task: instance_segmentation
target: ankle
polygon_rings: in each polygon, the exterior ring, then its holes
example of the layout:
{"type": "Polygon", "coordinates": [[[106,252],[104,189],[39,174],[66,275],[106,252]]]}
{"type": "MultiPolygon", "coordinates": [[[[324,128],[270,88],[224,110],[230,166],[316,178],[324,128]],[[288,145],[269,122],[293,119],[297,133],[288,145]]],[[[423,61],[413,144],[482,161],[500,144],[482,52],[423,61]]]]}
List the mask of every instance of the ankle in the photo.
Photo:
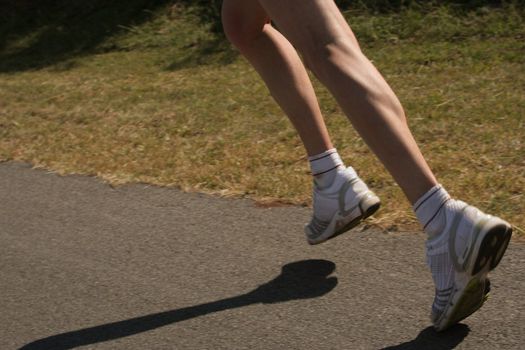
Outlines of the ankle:
{"type": "Polygon", "coordinates": [[[447,205],[452,199],[446,190],[440,184],[433,187],[417,200],[413,207],[415,213],[425,232],[427,233],[429,240],[435,239],[437,237],[444,231],[446,223],[446,213],[447,205]]]}
{"type": "Polygon", "coordinates": [[[330,187],[334,181],[337,175],[340,168],[344,168],[344,165],[336,149],[333,148],[317,155],[312,156],[308,158],[314,180],[314,183],[317,188],[321,190],[330,187]]]}

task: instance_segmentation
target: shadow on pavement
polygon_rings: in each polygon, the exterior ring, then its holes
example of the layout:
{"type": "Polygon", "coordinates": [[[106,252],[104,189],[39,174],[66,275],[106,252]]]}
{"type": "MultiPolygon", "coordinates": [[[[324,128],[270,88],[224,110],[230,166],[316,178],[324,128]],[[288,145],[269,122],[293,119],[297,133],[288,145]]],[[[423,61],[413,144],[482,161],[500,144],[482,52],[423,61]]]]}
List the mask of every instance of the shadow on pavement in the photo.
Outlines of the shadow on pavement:
{"type": "Polygon", "coordinates": [[[432,326],[427,328],[420,332],[414,340],[394,346],[387,347],[381,350],[417,350],[421,349],[430,350],[442,350],[453,349],[461,343],[470,331],[469,327],[463,324],[459,324],[441,333],[436,332],[432,326]]]}
{"type": "Polygon", "coordinates": [[[293,300],[315,298],[326,294],[336,287],[338,281],[336,277],[328,277],[335,269],[335,263],[324,260],[305,260],[287,264],[282,267],[281,274],[274,279],[245,294],[212,302],[144,316],[73,331],[52,336],[34,341],[20,348],[20,350],[69,349],[130,336],[182,321],[213,313],[259,303],[268,304],[284,302],[293,300]]]}

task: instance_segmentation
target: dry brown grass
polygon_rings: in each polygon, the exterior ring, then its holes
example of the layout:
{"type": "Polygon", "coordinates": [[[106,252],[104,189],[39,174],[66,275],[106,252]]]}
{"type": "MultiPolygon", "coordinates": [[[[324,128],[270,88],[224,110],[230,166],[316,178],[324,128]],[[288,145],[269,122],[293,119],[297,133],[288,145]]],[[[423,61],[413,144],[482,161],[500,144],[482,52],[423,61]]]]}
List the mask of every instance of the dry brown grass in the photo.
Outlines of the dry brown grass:
{"type": "MultiPolygon", "coordinates": [[[[112,183],[143,182],[229,196],[246,196],[260,200],[265,205],[289,204],[310,205],[311,181],[303,148],[291,125],[269,96],[263,84],[246,62],[239,58],[230,64],[189,65],[168,71],[168,56],[178,53],[159,49],[107,53],[78,58],[64,69],[60,65],[34,71],[1,74],[0,83],[0,160],[23,160],[64,174],[73,173],[96,175],[112,183]]],[[[523,112],[525,108],[525,45],[513,37],[502,36],[495,38],[467,38],[458,42],[405,40],[378,41],[364,49],[381,69],[403,102],[414,134],[439,179],[452,194],[510,221],[523,233],[525,205],[525,134],[523,112]]],[[[354,131],[326,90],[316,84],[325,117],[334,142],[348,165],[353,165],[383,201],[383,207],[371,222],[391,230],[417,227],[409,205],[392,179],[354,131]]]]}

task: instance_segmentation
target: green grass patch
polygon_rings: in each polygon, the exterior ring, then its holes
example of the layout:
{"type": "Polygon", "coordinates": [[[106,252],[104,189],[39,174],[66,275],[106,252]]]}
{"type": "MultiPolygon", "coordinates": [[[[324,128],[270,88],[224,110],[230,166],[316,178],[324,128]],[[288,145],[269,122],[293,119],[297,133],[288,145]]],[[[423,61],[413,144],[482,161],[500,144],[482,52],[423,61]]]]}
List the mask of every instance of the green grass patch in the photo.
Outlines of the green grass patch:
{"type": "MultiPolygon", "coordinates": [[[[62,33],[50,22],[23,35],[6,32],[23,24],[11,23],[1,31],[0,76],[0,159],[26,161],[61,172],[97,175],[113,183],[144,182],[214,193],[306,205],[310,205],[311,185],[304,149],[292,126],[270,97],[264,85],[250,66],[210,29],[214,24],[206,24],[199,9],[176,2],[157,6],[111,23],[109,35],[98,33],[97,41],[69,31],[71,17],[63,17],[62,33]],[[61,38],[70,44],[62,47],[57,40],[61,38]]],[[[494,7],[459,8],[452,6],[410,7],[391,12],[349,11],[344,12],[368,55],[381,70],[404,104],[414,134],[439,179],[453,195],[503,217],[518,227],[525,227],[525,200],[523,192],[525,185],[525,39],[524,9],[513,4],[494,7]]],[[[385,203],[373,222],[386,228],[413,227],[414,217],[408,204],[392,179],[354,131],[326,90],[316,83],[320,101],[333,140],[347,164],[354,166],[385,203]]],[[[90,16],[101,16],[94,8],[90,16]]]]}

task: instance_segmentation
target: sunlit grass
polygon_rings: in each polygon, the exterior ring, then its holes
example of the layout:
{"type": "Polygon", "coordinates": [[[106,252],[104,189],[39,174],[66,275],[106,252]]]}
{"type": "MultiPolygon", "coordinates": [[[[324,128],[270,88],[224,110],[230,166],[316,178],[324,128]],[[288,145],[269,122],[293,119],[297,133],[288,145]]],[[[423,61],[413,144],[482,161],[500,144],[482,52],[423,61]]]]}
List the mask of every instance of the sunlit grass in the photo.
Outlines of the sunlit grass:
{"type": "MultiPolygon", "coordinates": [[[[291,125],[270,97],[261,81],[249,65],[230,51],[195,20],[183,12],[171,19],[161,13],[152,21],[135,28],[130,28],[102,43],[97,53],[75,57],[38,70],[0,74],[0,160],[22,160],[60,172],[97,175],[115,184],[138,181],[226,195],[245,196],[269,202],[273,201],[310,205],[311,181],[303,147],[291,125]]],[[[500,9],[487,9],[460,15],[443,7],[424,12],[408,10],[400,14],[347,14],[367,54],[382,71],[404,104],[414,134],[439,179],[453,195],[509,220],[518,227],[525,227],[525,197],[525,120],[525,28],[522,11],[512,7],[500,9]]],[[[407,202],[391,178],[355,132],[327,92],[316,83],[319,99],[334,142],[347,164],[354,166],[385,204],[372,222],[386,228],[413,228],[414,218],[407,202]]],[[[24,42],[15,42],[9,50],[15,50],[24,42]]]]}

